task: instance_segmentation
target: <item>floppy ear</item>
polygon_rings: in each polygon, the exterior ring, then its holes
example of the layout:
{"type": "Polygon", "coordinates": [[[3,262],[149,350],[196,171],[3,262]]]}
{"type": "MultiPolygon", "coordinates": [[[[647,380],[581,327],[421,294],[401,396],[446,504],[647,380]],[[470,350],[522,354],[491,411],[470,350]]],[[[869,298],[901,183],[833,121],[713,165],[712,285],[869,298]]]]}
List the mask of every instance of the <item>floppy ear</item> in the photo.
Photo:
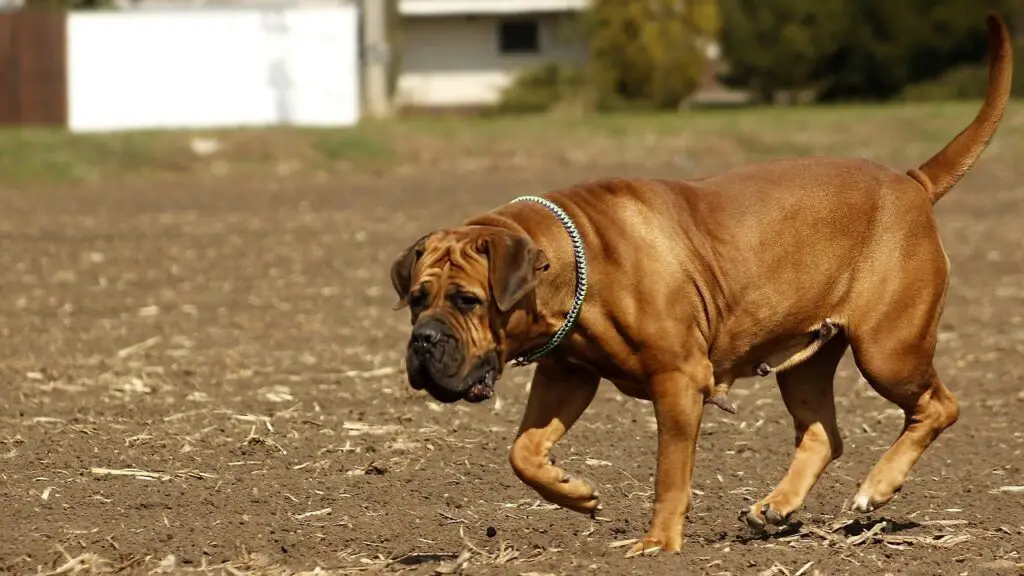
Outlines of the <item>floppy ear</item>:
{"type": "Polygon", "coordinates": [[[549,265],[546,255],[526,236],[509,233],[491,235],[487,242],[487,248],[489,259],[489,279],[492,293],[499,310],[504,312],[510,309],[536,286],[540,278],[538,273],[547,269],[549,265]]]}
{"type": "Polygon", "coordinates": [[[427,234],[420,238],[403,252],[393,263],[390,270],[391,282],[399,298],[394,310],[400,310],[408,305],[408,296],[411,289],[412,272],[419,259],[423,256],[426,238],[431,234],[427,234]]]}

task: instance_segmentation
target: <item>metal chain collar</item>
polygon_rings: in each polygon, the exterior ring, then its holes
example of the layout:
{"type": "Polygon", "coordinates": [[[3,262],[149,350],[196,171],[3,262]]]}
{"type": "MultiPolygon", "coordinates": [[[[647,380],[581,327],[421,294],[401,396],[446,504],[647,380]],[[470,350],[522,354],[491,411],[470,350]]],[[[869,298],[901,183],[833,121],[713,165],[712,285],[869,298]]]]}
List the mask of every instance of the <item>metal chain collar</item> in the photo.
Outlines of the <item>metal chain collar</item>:
{"type": "Polygon", "coordinates": [[[576,281],[574,299],[565,321],[552,337],[548,343],[541,348],[529,354],[521,355],[513,361],[513,366],[524,366],[534,362],[539,358],[553,349],[566,337],[579,315],[587,292],[587,264],[585,248],[579,231],[567,213],[554,203],[544,198],[536,196],[523,196],[513,199],[510,203],[529,201],[540,204],[552,212],[570,236],[575,263],[576,281]]]}

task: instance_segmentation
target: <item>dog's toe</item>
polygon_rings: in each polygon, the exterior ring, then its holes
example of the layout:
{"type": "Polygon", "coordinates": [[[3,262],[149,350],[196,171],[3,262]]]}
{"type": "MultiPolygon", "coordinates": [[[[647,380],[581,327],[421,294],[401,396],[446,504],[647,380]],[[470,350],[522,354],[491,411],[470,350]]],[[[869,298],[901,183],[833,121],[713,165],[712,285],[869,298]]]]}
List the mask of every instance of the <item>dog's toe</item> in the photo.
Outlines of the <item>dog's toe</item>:
{"type": "Polygon", "coordinates": [[[559,505],[566,509],[582,514],[594,517],[602,510],[599,499],[582,500],[564,501],[558,502],[559,505]]]}
{"type": "Polygon", "coordinates": [[[741,510],[740,519],[744,521],[750,528],[756,531],[763,531],[765,528],[765,522],[757,513],[754,507],[746,507],[741,510]]]}
{"type": "Polygon", "coordinates": [[[777,511],[769,503],[765,503],[743,508],[739,516],[749,527],[757,531],[764,531],[769,525],[774,526],[784,526],[788,524],[790,514],[781,514],[777,511]]]}
{"type": "Polygon", "coordinates": [[[573,475],[567,482],[560,484],[569,492],[565,494],[564,501],[556,501],[565,507],[592,516],[601,510],[600,502],[600,495],[594,483],[585,477],[573,475]]]}
{"type": "Polygon", "coordinates": [[[785,517],[779,514],[769,505],[765,505],[763,512],[767,522],[773,525],[780,526],[787,523],[788,517],[785,517]]]}
{"type": "Polygon", "coordinates": [[[852,511],[860,513],[871,513],[884,505],[888,501],[879,502],[875,501],[872,497],[866,494],[859,494],[854,500],[851,506],[852,511]]]}
{"type": "Polygon", "coordinates": [[[601,495],[596,483],[585,477],[581,477],[577,476],[577,478],[586,485],[589,489],[591,493],[591,498],[596,499],[600,499],[601,495]]]}
{"type": "Polygon", "coordinates": [[[855,498],[853,504],[852,502],[851,510],[855,512],[868,513],[872,511],[872,507],[870,503],[870,499],[865,495],[860,495],[855,498]]]}
{"type": "Polygon", "coordinates": [[[862,487],[854,499],[850,507],[852,511],[862,513],[868,513],[876,511],[891,502],[903,488],[900,485],[894,489],[889,491],[881,490],[874,488],[862,487]]]}
{"type": "Polygon", "coordinates": [[[661,553],[679,553],[682,547],[682,533],[676,536],[654,533],[649,533],[636,543],[626,555],[627,558],[643,555],[644,556],[649,556],[661,553]]]}

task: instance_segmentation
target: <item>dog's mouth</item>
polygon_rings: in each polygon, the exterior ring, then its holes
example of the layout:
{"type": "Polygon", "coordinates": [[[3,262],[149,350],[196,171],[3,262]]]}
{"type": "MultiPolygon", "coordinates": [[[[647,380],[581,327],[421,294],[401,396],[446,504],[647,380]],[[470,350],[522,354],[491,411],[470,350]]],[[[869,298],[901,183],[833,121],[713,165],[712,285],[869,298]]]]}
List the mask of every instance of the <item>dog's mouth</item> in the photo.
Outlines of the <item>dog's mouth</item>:
{"type": "Polygon", "coordinates": [[[435,366],[424,363],[411,354],[407,362],[408,380],[412,388],[418,390],[426,389],[431,396],[442,403],[453,403],[461,399],[471,403],[478,403],[489,399],[495,394],[495,386],[500,377],[501,372],[494,355],[490,354],[478,361],[465,377],[460,378],[451,376],[437,377],[435,366]]]}
{"type": "Polygon", "coordinates": [[[478,403],[493,397],[495,384],[497,377],[496,370],[492,369],[488,369],[472,381],[468,387],[464,396],[465,400],[472,403],[478,403]]]}

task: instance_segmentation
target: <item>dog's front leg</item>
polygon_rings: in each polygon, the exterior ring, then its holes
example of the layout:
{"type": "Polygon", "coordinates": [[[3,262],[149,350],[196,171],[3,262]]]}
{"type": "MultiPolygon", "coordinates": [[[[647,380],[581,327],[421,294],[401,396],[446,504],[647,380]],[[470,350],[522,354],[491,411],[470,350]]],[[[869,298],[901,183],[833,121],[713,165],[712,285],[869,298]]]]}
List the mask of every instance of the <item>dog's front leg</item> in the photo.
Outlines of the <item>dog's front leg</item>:
{"type": "Polygon", "coordinates": [[[645,536],[632,548],[630,555],[663,552],[678,552],[682,547],[685,517],[691,506],[691,480],[705,395],[709,392],[712,376],[710,365],[701,362],[678,371],[658,375],[650,379],[648,386],[655,411],[658,438],[654,509],[650,526],[645,536]]]}
{"type": "Polygon", "coordinates": [[[533,488],[545,499],[568,509],[583,513],[595,513],[599,508],[598,493],[590,482],[581,477],[574,477],[555,465],[550,450],[566,433],[590,404],[597,390],[600,379],[598,375],[573,365],[544,361],[538,365],[534,375],[527,405],[520,427],[510,453],[510,462],[517,476],[525,483],[533,488]]]}

